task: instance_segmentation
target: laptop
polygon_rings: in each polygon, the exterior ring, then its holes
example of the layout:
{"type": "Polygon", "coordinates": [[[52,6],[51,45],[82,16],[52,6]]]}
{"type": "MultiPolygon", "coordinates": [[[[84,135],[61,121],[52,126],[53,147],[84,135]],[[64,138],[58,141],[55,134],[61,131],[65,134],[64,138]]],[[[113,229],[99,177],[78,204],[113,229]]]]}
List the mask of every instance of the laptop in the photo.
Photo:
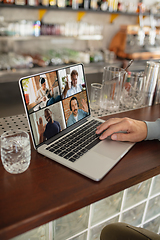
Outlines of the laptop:
{"type": "Polygon", "coordinates": [[[28,121],[34,147],[37,152],[83,175],[95,181],[100,181],[117,163],[129,150],[133,145],[133,143],[125,142],[118,142],[107,139],[100,141],[95,132],[97,126],[101,124],[104,121],[91,115],[91,112],[83,63],[73,65],[67,66],[25,77],[19,80],[19,85],[28,121]]]}

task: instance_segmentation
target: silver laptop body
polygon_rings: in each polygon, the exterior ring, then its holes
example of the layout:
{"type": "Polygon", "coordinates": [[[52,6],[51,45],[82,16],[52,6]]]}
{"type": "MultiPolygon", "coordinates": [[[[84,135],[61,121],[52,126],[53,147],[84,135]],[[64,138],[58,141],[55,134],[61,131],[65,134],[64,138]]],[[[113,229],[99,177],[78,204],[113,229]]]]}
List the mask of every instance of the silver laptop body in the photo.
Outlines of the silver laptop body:
{"type": "Polygon", "coordinates": [[[29,125],[34,147],[39,153],[75,171],[95,181],[101,180],[117,163],[129,150],[134,144],[127,142],[118,142],[107,139],[100,141],[98,136],[90,136],[91,129],[95,134],[96,126],[102,123],[103,120],[92,117],[90,108],[86,82],[85,77],[83,64],[80,63],[53,70],[40,73],[22,78],[19,81],[19,85],[29,125]],[[80,136],[83,135],[82,142],[78,135],[80,130],[80,136]],[[77,85],[73,85],[74,81],[76,81],[77,85]],[[65,94],[65,89],[67,89],[67,94],[65,94]],[[81,150],[81,144],[83,147],[81,150]]]}

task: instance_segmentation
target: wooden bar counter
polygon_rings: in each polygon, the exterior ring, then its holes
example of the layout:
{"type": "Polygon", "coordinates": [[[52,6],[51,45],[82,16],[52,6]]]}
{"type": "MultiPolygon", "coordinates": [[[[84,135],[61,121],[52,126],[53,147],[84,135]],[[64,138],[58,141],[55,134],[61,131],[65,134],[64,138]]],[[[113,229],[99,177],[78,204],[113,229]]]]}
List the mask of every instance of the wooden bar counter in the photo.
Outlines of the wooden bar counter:
{"type": "MultiPolygon", "coordinates": [[[[152,141],[143,141],[134,145],[133,147],[108,174],[99,182],[95,182],[39,154],[32,148],[31,164],[27,171],[18,175],[12,175],[5,171],[1,162],[0,165],[0,239],[3,240],[11,238],[41,225],[56,219],[95,202],[125,189],[152,177],[160,173],[160,143],[157,139],[152,141]]],[[[153,121],[160,117],[160,105],[155,105],[153,106],[116,114],[111,117],[128,117],[136,119],[153,121]]],[[[107,116],[102,119],[107,119],[111,116],[107,116]]]]}

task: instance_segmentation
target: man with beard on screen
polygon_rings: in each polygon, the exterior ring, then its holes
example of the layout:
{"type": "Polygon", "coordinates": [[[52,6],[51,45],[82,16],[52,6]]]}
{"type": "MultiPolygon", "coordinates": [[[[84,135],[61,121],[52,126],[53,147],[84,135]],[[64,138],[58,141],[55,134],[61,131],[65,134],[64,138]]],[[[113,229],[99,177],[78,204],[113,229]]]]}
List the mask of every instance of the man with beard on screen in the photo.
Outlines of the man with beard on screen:
{"type": "Polygon", "coordinates": [[[83,98],[81,102],[83,107],[81,108],[83,109],[79,109],[79,104],[77,98],[74,96],[73,96],[70,101],[69,105],[70,107],[70,111],[71,109],[72,113],[68,119],[67,123],[67,127],[72,125],[74,123],[87,116],[88,114],[88,106],[84,99],[83,98]]]}
{"type": "Polygon", "coordinates": [[[64,91],[63,92],[62,97],[65,98],[69,97],[82,91],[82,84],[78,83],[78,74],[77,70],[73,70],[70,75],[71,77],[71,86],[70,86],[68,77],[67,76],[67,80],[64,91]]]}
{"type": "Polygon", "coordinates": [[[39,141],[41,143],[46,140],[47,140],[52,137],[54,136],[61,131],[61,127],[59,122],[52,119],[52,113],[50,109],[46,108],[44,111],[45,118],[47,122],[47,124],[43,125],[43,121],[41,116],[39,119],[39,124],[37,121],[38,130],[40,138],[39,141]]]}

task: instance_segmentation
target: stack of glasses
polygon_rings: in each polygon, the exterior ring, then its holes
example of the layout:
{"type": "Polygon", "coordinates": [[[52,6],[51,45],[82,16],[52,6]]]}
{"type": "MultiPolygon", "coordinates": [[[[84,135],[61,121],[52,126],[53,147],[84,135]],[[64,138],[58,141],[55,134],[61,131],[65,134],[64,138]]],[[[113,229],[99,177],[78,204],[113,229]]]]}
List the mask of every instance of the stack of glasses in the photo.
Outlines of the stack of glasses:
{"type": "Polygon", "coordinates": [[[91,83],[91,94],[90,98],[91,108],[93,111],[102,110],[106,110],[110,112],[114,112],[119,111],[119,107],[122,106],[128,109],[134,109],[139,108],[143,106],[150,106],[156,103],[160,103],[160,81],[159,77],[160,73],[160,64],[151,61],[147,61],[146,66],[144,72],[127,72],[125,69],[112,66],[104,67],[102,83],[91,83]]]}

